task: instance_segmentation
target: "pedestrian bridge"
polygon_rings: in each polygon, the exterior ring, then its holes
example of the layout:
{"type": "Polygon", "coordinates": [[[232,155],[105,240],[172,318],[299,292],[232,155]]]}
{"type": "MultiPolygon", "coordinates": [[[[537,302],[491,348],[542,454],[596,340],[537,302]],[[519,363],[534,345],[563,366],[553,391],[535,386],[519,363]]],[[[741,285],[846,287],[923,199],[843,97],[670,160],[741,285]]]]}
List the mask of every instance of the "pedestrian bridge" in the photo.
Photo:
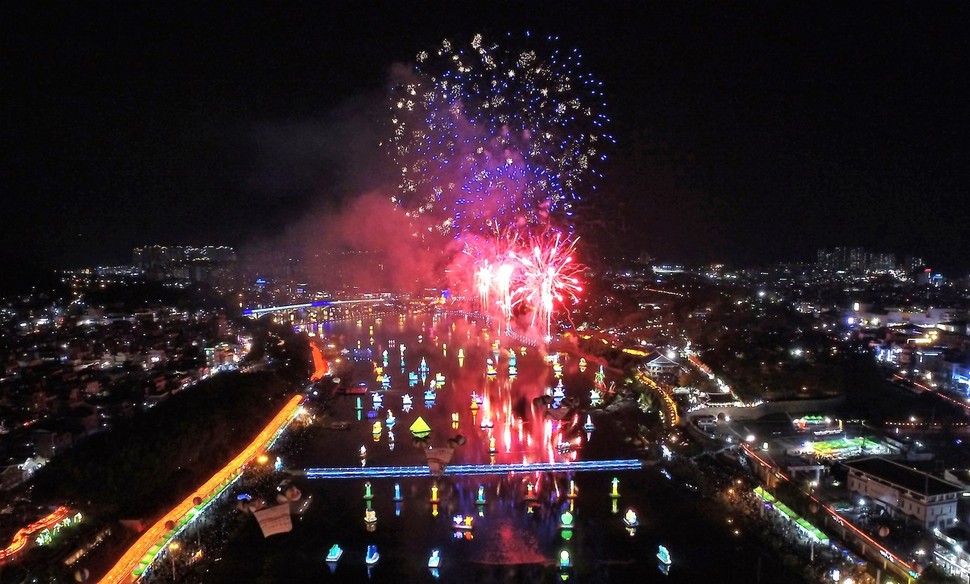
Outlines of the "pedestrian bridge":
{"type": "MultiPolygon", "coordinates": [[[[637,470],[644,467],[639,459],[614,459],[612,460],[495,464],[471,464],[446,466],[439,476],[461,476],[494,475],[513,473],[548,472],[584,472],[630,470],[637,470]]],[[[368,478],[387,478],[433,476],[427,465],[414,466],[341,467],[329,467],[307,468],[303,473],[307,479],[345,479],[368,478]]]]}

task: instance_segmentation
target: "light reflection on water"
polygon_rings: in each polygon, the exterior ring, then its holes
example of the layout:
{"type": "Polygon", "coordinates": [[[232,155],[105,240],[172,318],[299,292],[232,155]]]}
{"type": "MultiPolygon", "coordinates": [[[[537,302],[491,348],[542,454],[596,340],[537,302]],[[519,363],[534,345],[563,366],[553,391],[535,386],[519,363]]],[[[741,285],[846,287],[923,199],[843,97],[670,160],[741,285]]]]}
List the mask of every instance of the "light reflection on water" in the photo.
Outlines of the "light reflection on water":
{"type": "MultiPolygon", "coordinates": [[[[621,581],[658,582],[754,582],[756,550],[730,537],[717,510],[708,509],[694,494],[678,489],[652,469],[606,474],[527,473],[509,476],[371,479],[374,499],[364,502],[364,480],[306,481],[299,486],[315,500],[290,533],[263,539],[254,523],[240,535],[214,574],[213,581],[312,582],[330,581],[421,582],[600,582],[621,581]],[[669,577],[661,573],[655,556],[659,545],[669,547],[674,561],[669,577]],[[330,571],[322,558],[335,542],[345,548],[344,558],[330,571]],[[632,537],[621,520],[627,508],[637,509],[640,525],[632,537]],[[455,533],[452,517],[460,514],[474,517],[473,530],[455,533]],[[363,561],[367,545],[377,545],[382,559],[369,570],[363,561]],[[431,549],[439,549],[442,560],[436,576],[426,568],[431,549]],[[559,529],[562,512],[572,510],[576,523],[572,530],[559,529]],[[566,571],[558,569],[557,560],[566,549],[574,566],[566,571]],[[369,505],[378,516],[371,532],[362,518],[369,505]],[[613,476],[619,479],[619,497],[610,497],[613,476]],[[403,501],[393,502],[394,484],[399,483],[403,501]],[[486,505],[477,504],[479,486],[484,486],[486,505]],[[575,480],[577,497],[569,498],[570,480],[575,480]],[[438,504],[431,503],[432,487],[437,486],[438,504]]],[[[354,396],[341,397],[332,402],[330,419],[353,421],[349,432],[315,428],[312,442],[285,462],[289,468],[359,465],[359,447],[366,444],[368,466],[424,465],[424,444],[414,442],[406,429],[420,415],[433,430],[427,444],[444,449],[460,433],[467,441],[454,450],[453,464],[568,460],[594,449],[616,458],[637,454],[600,419],[588,443],[575,414],[548,416],[534,401],[558,383],[551,364],[538,349],[500,344],[496,360],[495,337],[481,335],[481,327],[463,320],[453,321],[425,316],[387,321],[370,330],[368,323],[335,326],[330,332],[346,332],[346,347],[366,346],[392,381],[372,419],[366,414],[375,406],[371,396],[365,396],[361,421],[356,421],[354,396]],[[393,448],[386,427],[375,443],[372,422],[386,419],[388,409],[395,415],[393,448]],[[432,405],[421,398],[437,372],[446,378],[432,405]],[[429,369],[412,387],[407,373],[416,372],[422,357],[429,369]],[[414,397],[414,410],[405,412],[401,403],[405,394],[414,397]],[[508,375],[510,350],[515,350],[517,375],[508,375]],[[559,444],[568,442],[583,447],[577,451],[560,451],[559,444]],[[477,412],[471,408],[473,394],[482,397],[477,412]],[[386,349],[390,365],[384,369],[381,359],[386,349]],[[490,375],[486,363],[491,357],[496,374],[490,375]],[[402,344],[405,367],[399,367],[402,344]],[[488,451],[493,438],[496,452],[488,451]]],[[[566,394],[587,402],[597,368],[580,371],[577,360],[563,356],[562,381],[566,394]]],[[[366,380],[371,388],[380,388],[373,363],[357,363],[356,379],[366,380]]],[[[785,575],[768,560],[759,572],[768,582],[785,575]]]]}

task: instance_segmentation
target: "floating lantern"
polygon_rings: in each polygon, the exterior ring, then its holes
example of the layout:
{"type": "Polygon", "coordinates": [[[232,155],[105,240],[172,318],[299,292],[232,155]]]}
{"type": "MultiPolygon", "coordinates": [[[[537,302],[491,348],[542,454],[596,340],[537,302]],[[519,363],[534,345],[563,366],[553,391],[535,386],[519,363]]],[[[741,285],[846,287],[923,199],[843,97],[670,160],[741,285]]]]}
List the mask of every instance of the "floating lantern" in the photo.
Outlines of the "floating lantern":
{"type": "Polygon", "coordinates": [[[453,517],[453,527],[457,530],[468,531],[473,529],[473,518],[474,517],[470,516],[457,515],[453,517]]]}
{"type": "Polygon", "coordinates": [[[420,439],[425,439],[431,434],[431,429],[420,415],[411,425],[409,429],[414,437],[420,439]]]}
{"type": "Polygon", "coordinates": [[[365,557],[365,563],[368,565],[375,565],[378,561],[380,556],[379,555],[376,545],[368,545],[367,550],[365,557]]]}
{"type": "Polygon", "coordinates": [[[535,493],[535,487],[530,481],[527,485],[527,492],[525,498],[526,501],[536,501],[537,499],[535,493]]]}
{"type": "Polygon", "coordinates": [[[329,550],[325,560],[328,562],[335,563],[339,561],[343,554],[343,550],[338,544],[334,544],[329,550]]]}

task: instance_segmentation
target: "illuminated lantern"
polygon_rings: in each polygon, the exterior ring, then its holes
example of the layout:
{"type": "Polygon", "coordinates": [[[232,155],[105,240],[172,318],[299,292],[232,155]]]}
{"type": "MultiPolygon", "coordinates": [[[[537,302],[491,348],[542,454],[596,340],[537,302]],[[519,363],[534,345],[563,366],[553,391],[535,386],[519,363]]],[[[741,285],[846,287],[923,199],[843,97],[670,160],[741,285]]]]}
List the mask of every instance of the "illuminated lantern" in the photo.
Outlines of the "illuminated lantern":
{"type": "Polygon", "coordinates": [[[409,429],[414,437],[422,440],[428,438],[432,430],[420,415],[411,425],[409,429]]]}
{"type": "MultiPolygon", "coordinates": [[[[367,500],[373,499],[372,486],[369,481],[364,483],[365,493],[363,497],[366,501],[367,500]]],[[[399,492],[399,488],[396,484],[396,492],[399,492]]]]}
{"type": "Polygon", "coordinates": [[[883,526],[879,528],[878,532],[879,536],[884,538],[889,535],[890,531],[889,527],[885,526],[883,526]]]}
{"type": "Polygon", "coordinates": [[[610,494],[611,498],[616,498],[620,496],[618,491],[619,479],[614,477],[611,482],[612,486],[612,490],[610,494]]]}
{"type": "Polygon", "coordinates": [[[430,501],[433,503],[437,503],[439,501],[438,494],[438,488],[437,484],[434,484],[431,489],[431,497],[430,501]]]}
{"type": "Polygon", "coordinates": [[[192,501],[194,506],[198,507],[202,504],[203,500],[201,497],[197,496],[195,497],[194,497],[192,501]]]}
{"type": "Polygon", "coordinates": [[[171,520],[167,520],[164,525],[166,529],[167,530],[169,531],[175,528],[175,521],[171,520]]]}
{"type": "Polygon", "coordinates": [[[527,492],[525,497],[525,501],[530,504],[530,509],[533,504],[537,502],[537,498],[535,492],[535,487],[530,481],[527,485],[527,492]]]}
{"type": "Polygon", "coordinates": [[[569,552],[566,550],[562,550],[559,555],[559,568],[569,568],[571,565],[571,558],[569,552]]]}

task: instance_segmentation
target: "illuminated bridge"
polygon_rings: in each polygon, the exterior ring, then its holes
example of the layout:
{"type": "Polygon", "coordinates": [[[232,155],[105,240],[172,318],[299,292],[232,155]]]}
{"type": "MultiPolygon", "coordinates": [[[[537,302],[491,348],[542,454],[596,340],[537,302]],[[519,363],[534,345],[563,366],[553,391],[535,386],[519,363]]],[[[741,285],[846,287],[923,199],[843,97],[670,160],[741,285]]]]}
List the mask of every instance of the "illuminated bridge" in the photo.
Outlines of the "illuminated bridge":
{"type": "MultiPolygon", "coordinates": [[[[637,470],[643,468],[639,459],[615,459],[591,461],[531,463],[453,465],[445,467],[443,476],[464,476],[505,474],[510,473],[603,471],[626,470],[637,470]]],[[[308,468],[304,472],[307,479],[345,479],[431,476],[427,465],[415,466],[352,467],[308,468]]]]}
{"type": "Polygon", "coordinates": [[[249,308],[242,311],[243,316],[258,316],[265,313],[281,311],[323,307],[347,304],[378,303],[386,302],[387,298],[370,298],[366,299],[336,300],[324,300],[307,303],[294,304],[259,308],[249,308]]]}

